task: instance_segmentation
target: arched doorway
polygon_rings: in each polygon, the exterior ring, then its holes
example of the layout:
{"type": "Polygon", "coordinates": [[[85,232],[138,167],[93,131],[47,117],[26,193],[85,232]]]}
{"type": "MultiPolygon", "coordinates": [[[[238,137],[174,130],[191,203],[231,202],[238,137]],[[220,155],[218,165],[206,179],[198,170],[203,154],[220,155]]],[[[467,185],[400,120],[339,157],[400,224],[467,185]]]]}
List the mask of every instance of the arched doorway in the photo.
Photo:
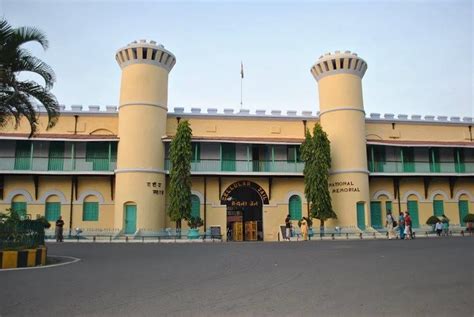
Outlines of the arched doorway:
{"type": "Polygon", "coordinates": [[[247,181],[240,181],[232,184],[225,190],[221,198],[221,204],[226,204],[227,220],[227,236],[228,240],[237,241],[262,241],[264,236],[263,231],[263,220],[262,211],[263,205],[269,203],[268,196],[261,186],[253,182],[247,181]]]}

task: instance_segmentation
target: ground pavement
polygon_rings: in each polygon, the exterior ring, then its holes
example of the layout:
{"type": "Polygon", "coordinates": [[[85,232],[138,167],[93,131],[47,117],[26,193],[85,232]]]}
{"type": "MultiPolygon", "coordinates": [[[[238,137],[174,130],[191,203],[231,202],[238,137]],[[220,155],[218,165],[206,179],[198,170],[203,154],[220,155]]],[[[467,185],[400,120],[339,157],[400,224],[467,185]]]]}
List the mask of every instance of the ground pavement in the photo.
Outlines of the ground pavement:
{"type": "Polygon", "coordinates": [[[321,241],[264,243],[127,244],[79,243],[49,244],[49,255],[65,255],[80,258],[79,262],[62,266],[40,269],[0,272],[0,316],[246,316],[474,316],[473,297],[474,237],[434,239],[399,240],[321,241]]]}

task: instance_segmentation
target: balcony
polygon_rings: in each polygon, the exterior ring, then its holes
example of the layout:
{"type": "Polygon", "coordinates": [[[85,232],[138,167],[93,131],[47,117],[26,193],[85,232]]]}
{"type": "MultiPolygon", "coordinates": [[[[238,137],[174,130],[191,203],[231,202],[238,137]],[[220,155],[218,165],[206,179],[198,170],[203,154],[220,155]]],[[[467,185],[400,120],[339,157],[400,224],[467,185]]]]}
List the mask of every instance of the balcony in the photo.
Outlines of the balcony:
{"type": "Polygon", "coordinates": [[[112,161],[107,158],[101,158],[87,159],[84,157],[66,158],[30,157],[0,157],[0,173],[19,174],[99,174],[113,174],[116,167],[116,162],[112,161]]]}
{"type": "Polygon", "coordinates": [[[369,172],[376,174],[399,174],[397,173],[409,174],[474,174],[474,162],[466,162],[462,163],[452,162],[441,162],[433,163],[425,161],[404,162],[398,161],[374,161],[373,163],[369,161],[369,172]]]}
{"type": "MultiPolygon", "coordinates": [[[[230,160],[208,159],[203,159],[191,163],[191,170],[192,174],[210,174],[214,173],[223,174],[234,174],[238,173],[253,174],[273,174],[302,175],[304,167],[304,162],[289,162],[286,160],[276,160],[272,161],[268,160],[261,160],[257,161],[253,160],[230,160]]],[[[169,171],[170,167],[170,163],[169,159],[165,159],[165,170],[169,171]]]]}

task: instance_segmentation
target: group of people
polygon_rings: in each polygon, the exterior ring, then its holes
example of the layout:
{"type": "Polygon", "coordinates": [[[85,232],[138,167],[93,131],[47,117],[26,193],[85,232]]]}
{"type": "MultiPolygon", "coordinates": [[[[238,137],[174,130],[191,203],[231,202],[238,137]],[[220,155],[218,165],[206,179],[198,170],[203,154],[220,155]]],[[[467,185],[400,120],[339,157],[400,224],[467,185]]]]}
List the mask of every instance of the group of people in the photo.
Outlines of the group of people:
{"type": "MultiPolygon", "coordinates": [[[[299,223],[301,231],[301,235],[303,240],[308,240],[309,225],[306,217],[303,217],[299,223]]],[[[285,239],[290,242],[290,238],[292,235],[293,230],[290,216],[289,213],[285,219],[285,239]]]]}
{"type": "Polygon", "coordinates": [[[392,211],[387,211],[386,221],[386,225],[389,239],[395,238],[395,228],[397,228],[399,238],[402,239],[409,240],[414,238],[412,227],[412,220],[408,211],[402,212],[399,213],[398,224],[391,212],[392,211]]]}
{"type": "Polygon", "coordinates": [[[449,219],[443,214],[442,218],[443,218],[442,220],[438,220],[434,227],[438,236],[448,236],[449,234],[449,219]]]}

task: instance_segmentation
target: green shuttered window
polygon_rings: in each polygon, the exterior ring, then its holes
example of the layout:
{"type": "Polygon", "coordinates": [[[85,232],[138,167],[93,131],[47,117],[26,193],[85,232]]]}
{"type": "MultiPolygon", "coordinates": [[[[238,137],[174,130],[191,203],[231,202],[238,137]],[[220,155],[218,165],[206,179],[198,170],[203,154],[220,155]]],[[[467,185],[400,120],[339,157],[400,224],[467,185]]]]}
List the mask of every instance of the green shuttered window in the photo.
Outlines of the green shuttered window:
{"type": "Polygon", "coordinates": [[[12,211],[18,214],[20,217],[25,218],[27,213],[27,203],[25,202],[12,202],[11,207],[12,211]]]}
{"type": "Polygon", "coordinates": [[[444,213],[444,204],[443,200],[434,200],[433,203],[433,210],[434,216],[441,217],[444,213]]]}
{"type": "Polygon", "coordinates": [[[227,143],[222,143],[221,146],[221,170],[224,171],[235,171],[236,169],[236,151],[235,144],[227,143]]]}
{"type": "Polygon", "coordinates": [[[357,225],[359,229],[364,230],[366,229],[365,220],[365,207],[363,202],[359,202],[356,204],[357,220],[357,225]]]}
{"type": "Polygon", "coordinates": [[[99,203],[97,202],[84,202],[83,205],[83,221],[98,221],[99,215],[99,203]]]}
{"type": "Polygon", "coordinates": [[[14,169],[17,170],[30,170],[31,168],[31,160],[32,142],[30,141],[16,141],[15,158],[15,162],[14,169]]]}
{"type": "Polygon", "coordinates": [[[62,171],[64,166],[64,157],[65,143],[63,142],[50,142],[49,147],[48,166],[48,170],[53,171],[62,171]]]}
{"type": "Polygon", "coordinates": [[[460,200],[458,203],[459,212],[460,220],[460,224],[463,226],[467,225],[466,224],[463,220],[465,216],[469,213],[469,201],[467,200],[460,200]]]}
{"type": "Polygon", "coordinates": [[[92,169],[95,171],[104,171],[109,170],[109,162],[111,158],[111,148],[109,148],[109,142],[90,142],[86,144],[86,162],[92,162],[92,169]]]}
{"type": "Polygon", "coordinates": [[[48,221],[55,221],[58,219],[61,214],[61,203],[59,202],[46,202],[45,207],[45,216],[48,221]]]}
{"type": "Polygon", "coordinates": [[[192,143],[192,162],[199,162],[200,160],[200,143],[192,143]]]}
{"type": "Polygon", "coordinates": [[[381,202],[377,201],[374,201],[370,203],[371,205],[371,225],[373,228],[378,229],[382,228],[382,217],[381,202]]]}
{"type": "Polygon", "coordinates": [[[200,201],[199,197],[195,195],[191,195],[191,217],[195,218],[200,217],[200,201]]]}
{"type": "Polygon", "coordinates": [[[412,221],[412,227],[414,228],[418,228],[419,226],[418,206],[418,202],[415,200],[411,200],[407,201],[407,208],[410,214],[412,221]]]}
{"type": "Polygon", "coordinates": [[[290,219],[293,220],[300,220],[302,217],[302,204],[301,199],[298,195],[294,195],[290,197],[289,202],[289,209],[290,219]]]}
{"type": "Polygon", "coordinates": [[[301,157],[300,146],[298,145],[290,145],[288,146],[287,147],[287,162],[301,162],[301,157]]]}

